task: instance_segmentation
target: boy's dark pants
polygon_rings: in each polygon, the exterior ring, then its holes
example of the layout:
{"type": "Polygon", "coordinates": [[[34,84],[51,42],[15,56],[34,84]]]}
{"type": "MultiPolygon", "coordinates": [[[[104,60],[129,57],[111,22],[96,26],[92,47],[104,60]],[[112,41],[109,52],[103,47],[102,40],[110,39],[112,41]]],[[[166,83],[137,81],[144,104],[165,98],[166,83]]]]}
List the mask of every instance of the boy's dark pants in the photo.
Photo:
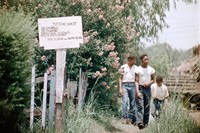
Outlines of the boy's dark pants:
{"type": "Polygon", "coordinates": [[[142,99],[138,99],[136,100],[137,110],[137,124],[142,123],[145,125],[143,126],[147,126],[149,121],[150,108],[151,92],[151,88],[149,87],[139,86],[140,93],[142,94],[142,99]]]}

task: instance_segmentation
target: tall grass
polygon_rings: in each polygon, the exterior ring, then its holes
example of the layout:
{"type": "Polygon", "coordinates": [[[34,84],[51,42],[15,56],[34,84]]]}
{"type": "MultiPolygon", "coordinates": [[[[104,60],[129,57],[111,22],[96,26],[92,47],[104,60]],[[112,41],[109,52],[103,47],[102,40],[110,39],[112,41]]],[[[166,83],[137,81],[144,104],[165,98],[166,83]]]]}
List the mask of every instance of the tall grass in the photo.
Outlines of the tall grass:
{"type": "Polygon", "coordinates": [[[104,110],[99,108],[97,109],[96,101],[92,98],[90,98],[86,104],[84,106],[82,110],[78,110],[72,102],[68,102],[67,109],[68,110],[66,115],[64,128],[64,132],[67,133],[101,133],[105,132],[105,130],[109,131],[113,131],[118,130],[111,124],[112,120],[110,113],[104,110]]]}
{"type": "Polygon", "coordinates": [[[190,117],[188,112],[183,107],[180,100],[176,98],[173,98],[168,106],[161,114],[160,118],[157,119],[153,122],[145,129],[141,132],[144,133],[199,133],[200,131],[200,129],[192,118],[190,117]]]}

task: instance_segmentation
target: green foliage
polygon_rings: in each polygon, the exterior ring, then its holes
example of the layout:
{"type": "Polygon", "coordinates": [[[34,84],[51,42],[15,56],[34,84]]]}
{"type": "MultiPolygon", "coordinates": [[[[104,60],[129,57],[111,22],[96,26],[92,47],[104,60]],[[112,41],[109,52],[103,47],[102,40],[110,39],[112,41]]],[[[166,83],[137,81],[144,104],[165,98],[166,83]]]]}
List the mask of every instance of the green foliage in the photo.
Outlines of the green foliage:
{"type": "Polygon", "coordinates": [[[191,117],[186,111],[180,103],[181,103],[181,101],[176,99],[173,99],[170,103],[170,104],[166,110],[164,110],[161,114],[160,118],[150,124],[142,133],[184,133],[199,133],[200,131],[200,129],[191,117]]]}
{"type": "Polygon", "coordinates": [[[84,106],[82,110],[78,110],[73,104],[71,101],[68,101],[67,108],[67,112],[65,120],[65,123],[64,132],[69,133],[88,133],[101,132],[105,132],[105,130],[111,131],[115,131],[119,130],[115,128],[111,123],[113,119],[111,116],[111,114],[105,110],[102,110],[102,108],[96,108],[97,101],[96,101],[91,97],[95,97],[94,96],[92,93],[91,96],[88,101],[84,106]]]}
{"type": "Polygon", "coordinates": [[[35,28],[32,21],[30,16],[26,16],[22,13],[6,12],[0,11],[0,17],[1,15],[0,24],[0,59],[1,57],[0,64],[0,82],[1,80],[0,89],[0,125],[1,129],[9,130],[7,132],[11,130],[14,132],[16,130],[18,119],[20,113],[26,105],[29,98],[30,84],[31,65],[32,61],[32,57],[34,53],[34,49],[36,41],[34,40],[35,34],[35,28]]]}
{"type": "Polygon", "coordinates": [[[144,48],[144,52],[148,54],[150,58],[150,65],[151,65],[156,69],[156,73],[159,75],[164,76],[162,77],[167,77],[170,72],[172,69],[172,68],[176,67],[181,64],[182,61],[188,59],[192,56],[192,49],[185,51],[174,49],[168,44],[164,43],[162,44],[156,44],[146,48],[145,50],[144,48]]]}

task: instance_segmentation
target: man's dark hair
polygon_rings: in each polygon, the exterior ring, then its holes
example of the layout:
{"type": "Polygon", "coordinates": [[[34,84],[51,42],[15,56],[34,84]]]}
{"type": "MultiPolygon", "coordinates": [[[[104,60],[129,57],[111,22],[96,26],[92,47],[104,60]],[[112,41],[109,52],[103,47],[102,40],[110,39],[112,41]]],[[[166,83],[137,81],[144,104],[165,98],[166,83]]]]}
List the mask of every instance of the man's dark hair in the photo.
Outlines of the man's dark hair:
{"type": "Polygon", "coordinates": [[[163,78],[159,75],[157,76],[156,77],[156,82],[163,82],[163,78]]]}
{"type": "Polygon", "coordinates": [[[149,56],[146,54],[142,54],[140,57],[141,61],[145,56],[149,56]]]}
{"type": "Polygon", "coordinates": [[[130,60],[136,59],[135,58],[135,56],[133,55],[129,55],[127,59],[130,60]]]}

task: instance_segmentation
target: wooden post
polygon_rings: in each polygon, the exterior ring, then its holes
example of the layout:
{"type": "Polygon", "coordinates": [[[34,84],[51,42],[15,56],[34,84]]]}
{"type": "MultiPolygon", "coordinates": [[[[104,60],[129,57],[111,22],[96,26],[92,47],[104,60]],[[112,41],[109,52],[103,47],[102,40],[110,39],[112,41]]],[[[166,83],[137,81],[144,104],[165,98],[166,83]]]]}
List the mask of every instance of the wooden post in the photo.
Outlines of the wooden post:
{"type": "Polygon", "coordinates": [[[48,130],[50,133],[53,132],[54,128],[55,113],[55,73],[56,75],[55,71],[53,71],[51,72],[51,76],[50,80],[51,78],[50,83],[50,95],[49,110],[49,115],[48,126],[48,130]]]}
{"type": "Polygon", "coordinates": [[[42,114],[42,129],[45,129],[46,115],[46,109],[47,95],[47,88],[48,74],[46,73],[44,74],[44,78],[43,93],[43,99],[42,114]]]}
{"type": "Polygon", "coordinates": [[[81,68],[80,67],[79,76],[79,86],[78,90],[79,88],[78,93],[78,109],[81,110],[84,103],[84,101],[86,93],[87,85],[88,85],[87,81],[88,81],[86,76],[85,78],[85,75],[83,73],[81,68]]]}
{"type": "Polygon", "coordinates": [[[65,71],[66,55],[66,49],[59,49],[57,50],[56,51],[56,112],[55,129],[55,133],[59,133],[63,132],[63,126],[64,118],[64,114],[65,114],[63,110],[64,106],[63,98],[64,90],[64,83],[65,71]]]}
{"type": "Polygon", "coordinates": [[[34,116],[34,99],[35,85],[35,65],[33,65],[32,68],[32,72],[31,87],[31,100],[30,115],[30,131],[33,132],[33,128],[34,116]]]}

